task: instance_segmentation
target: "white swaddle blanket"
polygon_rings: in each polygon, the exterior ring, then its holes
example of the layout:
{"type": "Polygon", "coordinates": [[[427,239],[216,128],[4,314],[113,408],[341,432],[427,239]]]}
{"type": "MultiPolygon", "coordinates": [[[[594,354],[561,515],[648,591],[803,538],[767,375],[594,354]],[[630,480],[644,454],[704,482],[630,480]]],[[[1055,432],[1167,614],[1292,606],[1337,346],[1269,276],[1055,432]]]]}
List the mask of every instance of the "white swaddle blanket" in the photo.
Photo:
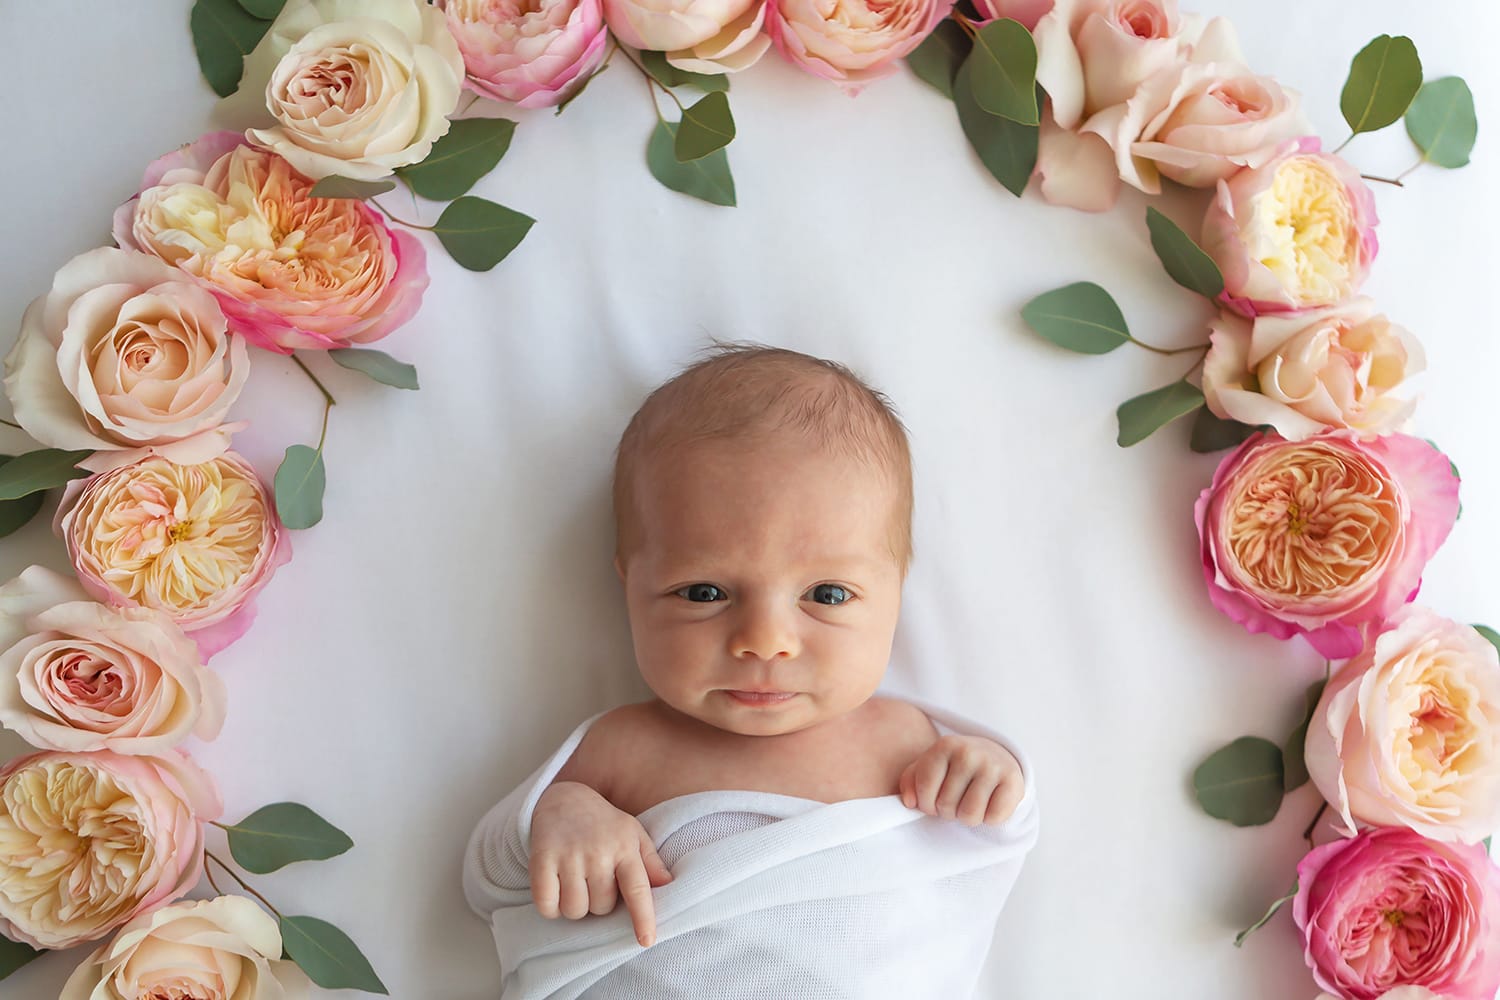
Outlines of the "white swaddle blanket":
{"type": "Polygon", "coordinates": [[[907,809],[896,795],[830,804],[762,792],[712,791],[681,796],[655,805],[639,818],[675,879],[654,891],[658,941],[647,950],[638,945],[623,902],[612,914],[573,921],[542,919],[532,903],[527,875],[533,807],[595,720],[581,724],[549,760],[478,823],[465,855],[463,881],[468,903],[491,924],[503,974],[503,1000],[586,997],[590,1000],[736,998],[955,1000],[971,996],[1002,906],[1037,834],[1038,820],[1033,771],[1019,749],[986,728],[923,706],[940,728],[992,738],[1014,752],[1025,773],[1026,791],[1014,814],[1001,826],[972,828],[907,809]]]}

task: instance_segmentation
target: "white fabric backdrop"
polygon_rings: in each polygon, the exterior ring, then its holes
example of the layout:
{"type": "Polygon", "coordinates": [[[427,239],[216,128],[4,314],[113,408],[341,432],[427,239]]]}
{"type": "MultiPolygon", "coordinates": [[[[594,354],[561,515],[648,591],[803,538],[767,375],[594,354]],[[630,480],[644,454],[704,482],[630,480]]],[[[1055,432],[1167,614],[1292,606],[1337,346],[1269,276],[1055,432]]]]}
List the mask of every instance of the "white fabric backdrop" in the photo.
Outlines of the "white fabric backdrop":
{"type": "MultiPolygon", "coordinates": [[[[283,909],[331,919],[361,944],[396,997],[480,1000],[497,995],[498,970],[485,927],[463,907],[458,856],[473,822],[588,714],[640,695],[611,563],[606,477],[615,437],[643,394],[712,337],[758,339],[844,360],[891,393],[911,426],[918,478],[917,553],[889,685],[966,712],[1015,736],[1038,763],[1043,835],[999,928],[983,995],[1000,998],[1313,997],[1286,914],[1236,952],[1231,936],[1290,884],[1315,793],[1299,791],[1271,826],[1242,832],[1202,816],[1191,799],[1188,774],[1206,752],[1243,733],[1283,738],[1321,661],[1307,647],[1248,635],[1210,609],[1197,568],[1190,506],[1217,459],[1190,454],[1181,426],[1127,452],[1114,446],[1114,406],[1179,376],[1183,362],[1125,349],[1101,360],[1063,354],[1031,337],[1017,311],[1033,294],[1076,279],[1098,280],[1114,293],[1137,334],[1166,345],[1201,341],[1207,307],[1167,280],[1149,251],[1139,196],[1098,218],[1009,197],[969,154],[950,106],[904,72],[851,98],[770,58],[733,86],[740,136],[730,150],[742,207],[715,209],[659,188],[641,156],[653,119],[642,84],[622,59],[562,116],[525,112],[507,160],[475,192],[536,216],[538,225],[512,258],[487,275],[461,271],[429,240],[433,283],[420,316],[379,346],[420,367],[420,393],[389,391],[312,358],[334,392],[325,523],[294,538],[296,556],[263,595],[258,625],[215,662],[230,686],[231,713],[221,738],[196,752],[221,781],[231,819],[274,800],[306,801],[357,841],[346,856],[255,880],[283,909]]],[[[1448,450],[1464,474],[1464,517],[1429,569],[1422,598],[1450,617],[1500,624],[1500,471],[1491,434],[1499,350],[1493,300],[1500,75],[1492,49],[1500,14],[1482,0],[1425,9],[1399,0],[1353,4],[1233,1],[1216,7],[1237,22],[1251,65],[1297,88],[1330,147],[1346,135],[1336,101],[1350,58],[1376,33],[1411,34],[1431,75],[1463,74],[1475,91],[1482,129],[1470,168],[1418,170],[1404,190],[1378,184],[1382,251],[1366,289],[1426,343],[1430,359],[1418,429],[1448,450]]],[[[196,73],[184,1],[141,4],[3,2],[4,218],[0,347],[60,264],[107,239],[110,213],[154,156],[210,128],[213,97],[196,73]]],[[[320,397],[287,360],[257,353],[239,446],[268,477],[286,444],[317,439],[320,397]]],[[[3,544],[0,577],[36,561],[63,568],[61,548],[40,521],[3,544]]],[[[1399,127],[1345,151],[1366,172],[1394,175],[1415,159],[1399,127]]],[[[40,960],[4,984],[5,997],[54,997],[73,962],[40,960]]],[[[25,447],[20,434],[0,427],[5,452],[25,447]]]]}

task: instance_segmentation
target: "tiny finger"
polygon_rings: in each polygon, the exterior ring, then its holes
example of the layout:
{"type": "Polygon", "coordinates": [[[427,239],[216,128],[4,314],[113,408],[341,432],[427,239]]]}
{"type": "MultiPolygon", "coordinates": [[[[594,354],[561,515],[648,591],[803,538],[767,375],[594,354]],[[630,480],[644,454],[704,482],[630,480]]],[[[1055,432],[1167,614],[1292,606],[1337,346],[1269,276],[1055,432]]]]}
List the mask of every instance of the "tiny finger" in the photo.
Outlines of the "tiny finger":
{"type": "Polygon", "coordinates": [[[549,865],[538,867],[531,875],[532,898],[540,915],[548,919],[555,919],[559,917],[559,881],[555,869],[549,865]]]}
{"type": "Polygon", "coordinates": [[[618,898],[615,873],[612,869],[589,874],[588,882],[589,912],[596,915],[603,915],[612,912],[616,905],[618,898]]]}
{"type": "Polygon", "coordinates": [[[991,796],[984,818],[985,824],[998,825],[1009,819],[1014,813],[1024,795],[1024,783],[1018,778],[1012,778],[1002,782],[991,796]]]}
{"type": "Polygon", "coordinates": [[[559,909],[562,916],[568,919],[580,919],[589,913],[589,898],[587,881],[580,864],[574,863],[564,863],[559,872],[560,896],[559,909]]]}
{"type": "Polygon", "coordinates": [[[935,797],[936,815],[946,819],[956,818],[957,808],[965,793],[977,776],[968,770],[957,768],[951,764],[935,797]]]}
{"type": "Polygon", "coordinates": [[[930,815],[937,815],[936,799],[945,779],[948,769],[948,759],[943,755],[928,755],[919,760],[915,765],[914,782],[914,791],[916,798],[916,808],[930,815]]]}
{"type": "Polygon", "coordinates": [[[631,917],[633,926],[638,942],[644,947],[649,947],[655,942],[655,927],[654,904],[650,885],[644,864],[640,859],[628,859],[620,863],[615,872],[620,894],[631,917]]]}
{"type": "Polygon", "coordinates": [[[672,881],[674,875],[660,857],[643,827],[639,832],[640,854],[643,861],[650,886],[655,887],[664,885],[672,881]]]}
{"type": "Polygon", "coordinates": [[[983,822],[995,788],[994,782],[981,775],[973,778],[956,807],[955,818],[967,826],[973,827],[983,822]]]}

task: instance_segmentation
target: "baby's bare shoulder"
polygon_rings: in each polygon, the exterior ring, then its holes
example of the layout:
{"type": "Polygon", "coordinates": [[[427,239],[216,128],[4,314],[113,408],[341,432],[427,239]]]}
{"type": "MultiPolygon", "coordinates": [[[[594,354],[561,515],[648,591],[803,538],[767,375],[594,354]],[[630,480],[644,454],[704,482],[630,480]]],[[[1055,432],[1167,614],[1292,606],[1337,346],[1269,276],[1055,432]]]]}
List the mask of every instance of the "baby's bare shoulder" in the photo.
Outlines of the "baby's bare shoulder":
{"type": "Polygon", "coordinates": [[[897,698],[882,696],[871,700],[868,704],[874,724],[870,729],[871,735],[893,751],[898,757],[908,753],[914,756],[926,750],[938,737],[938,732],[928,715],[915,705],[897,698]]]}
{"type": "Polygon", "coordinates": [[[649,702],[627,705],[608,711],[593,723],[570,758],[556,776],[555,781],[574,781],[587,785],[607,798],[619,783],[621,762],[641,759],[654,732],[651,722],[653,712],[649,702]]]}

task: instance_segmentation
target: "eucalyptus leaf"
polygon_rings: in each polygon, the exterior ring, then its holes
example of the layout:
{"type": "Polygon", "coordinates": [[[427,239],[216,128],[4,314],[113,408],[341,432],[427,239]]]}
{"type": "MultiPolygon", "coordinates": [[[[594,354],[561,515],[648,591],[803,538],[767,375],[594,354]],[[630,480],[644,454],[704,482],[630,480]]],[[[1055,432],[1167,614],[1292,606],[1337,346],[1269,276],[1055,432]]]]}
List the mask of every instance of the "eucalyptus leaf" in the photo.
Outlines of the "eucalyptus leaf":
{"type": "Polygon", "coordinates": [[[1492,836],[1488,836],[1483,839],[1482,843],[1485,849],[1486,853],[1491,853],[1492,849],[1492,836]]]}
{"type": "Polygon", "coordinates": [[[354,843],[344,832],[333,826],[308,807],[297,803],[285,802],[262,807],[235,825],[221,825],[226,832],[231,855],[241,867],[254,874],[268,874],[294,862],[326,859],[345,853],[354,843]]]}
{"type": "Polygon", "coordinates": [[[1038,152],[1039,127],[1020,124],[1009,119],[990,114],[980,107],[973,93],[971,59],[959,69],[954,82],[954,102],[963,132],[986,169],[1008,190],[1019,198],[1023,193],[1035,168],[1038,152]]]}
{"type": "Polygon", "coordinates": [[[190,28],[194,47],[203,76],[218,96],[227,98],[236,91],[244,71],[244,59],[254,48],[271,26],[271,21],[254,16],[235,0],[195,0],[190,15],[190,28]]]}
{"type": "Polygon", "coordinates": [[[1117,304],[1104,288],[1091,282],[1077,282],[1039,295],[1022,308],[1022,317],[1035,332],[1055,345],[1074,352],[1097,355],[1112,351],[1128,341],[1130,337],[1124,318],[1117,304]]]}
{"type": "Polygon", "coordinates": [[[308,192],[312,197],[325,198],[364,200],[388,192],[396,187],[395,182],[390,180],[363,181],[332,175],[319,179],[308,192]]]}
{"type": "Polygon", "coordinates": [[[359,372],[382,384],[406,390],[417,390],[419,386],[416,368],[412,365],[402,362],[379,350],[363,348],[338,348],[327,351],[330,359],[344,368],[359,372]]]}
{"type": "Polygon", "coordinates": [[[736,129],[726,93],[713,91],[684,111],[674,139],[674,156],[681,163],[695,161],[727,146],[735,137],[736,129]]]}
{"type": "Polygon", "coordinates": [[[4,979],[25,965],[44,954],[43,950],[35,949],[23,943],[13,941],[0,934],[0,980],[4,979]]]}
{"type": "MultiPolygon", "coordinates": [[[[45,492],[39,491],[14,500],[0,501],[0,537],[5,537],[13,533],[33,519],[42,507],[45,499],[45,492]]],[[[14,456],[0,454],[0,467],[14,456]]]]}
{"type": "Polygon", "coordinates": [[[1190,443],[1191,450],[1198,453],[1212,453],[1235,447],[1256,432],[1257,428],[1234,421],[1218,417],[1205,405],[1197,411],[1192,429],[1190,443]]]}
{"type": "Polygon", "coordinates": [[[1037,51],[1030,32],[1017,21],[1006,17],[989,22],[976,32],[972,50],[963,65],[970,72],[972,92],[980,108],[990,114],[1012,120],[1023,125],[1039,125],[1036,85],[1037,51]]]}
{"type": "Polygon", "coordinates": [[[1287,894],[1271,903],[1265,914],[1254,923],[1237,934],[1234,943],[1237,948],[1242,946],[1246,938],[1266,924],[1279,909],[1287,902],[1295,898],[1298,891],[1298,881],[1295,879],[1291,889],[1287,894]]]}
{"type": "Polygon", "coordinates": [[[684,164],[674,154],[678,125],[660,119],[647,145],[647,164],[653,176],[667,188],[716,205],[732,207],[736,204],[735,189],[726,154],[722,149],[684,164]]]}
{"type": "Polygon", "coordinates": [[[266,20],[274,20],[284,7],[287,0],[236,0],[246,12],[255,17],[266,20]]]}
{"type": "Polygon", "coordinates": [[[720,92],[729,90],[729,82],[726,74],[702,74],[679,69],[668,63],[664,53],[656,51],[641,51],[640,55],[642,65],[650,76],[665,87],[673,87],[690,85],[706,92],[720,92]]]}
{"type": "Polygon", "coordinates": [[[1299,723],[1289,736],[1283,750],[1283,787],[1285,792],[1290,792],[1302,786],[1310,778],[1305,763],[1305,743],[1308,729],[1326,684],[1326,680],[1319,680],[1308,687],[1304,694],[1304,709],[1299,723]]]}
{"type": "Polygon", "coordinates": [[[1210,755],[1194,772],[1193,783],[1198,802],[1209,815],[1242,827],[1267,824],[1275,817],[1283,797],[1284,772],[1281,748],[1267,740],[1256,737],[1242,737],[1210,755]]]}
{"type": "Polygon", "coordinates": [[[1477,133],[1477,123],[1472,93],[1464,80],[1458,77],[1446,77],[1426,82],[1420,89],[1405,114],[1405,126],[1409,136],[1422,152],[1426,161],[1445,168],[1456,168],[1468,164],[1477,133]]]}
{"type": "Polygon", "coordinates": [[[1341,113],[1355,134],[1379,130],[1399,120],[1412,102],[1422,84],[1422,66],[1414,43],[1406,36],[1391,36],[1383,34],[1372,40],[1355,56],[1340,99],[1341,113]]]}
{"type": "Polygon", "coordinates": [[[385,995],[389,992],[360,950],[346,934],[331,924],[311,916],[281,916],[279,923],[286,955],[300,967],[315,984],[326,989],[355,989],[385,995]]]}
{"type": "Polygon", "coordinates": [[[1175,222],[1152,206],[1147,209],[1147,223],[1151,244],[1169,276],[1180,285],[1212,301],[1224,290],[1224,281],[1219,268],[1209,255],[1175,222]]]}
{"type": "Polygon", "coordinates": [[[1119,428],[1117,442],[1121,447],[1130,447],[1144,440],[1161,427],[1189,413],[1203,405],[1203,394],[1199,388],[1182,380],[1124,402],[1117,410],[1119,428]]]}
{"type": "Polygon", "coordinates": [[[288,447],[274,478],[274,490],[276,507],[279,518],[286,527],[296,530],[312,527],[320,521],[323,515],[322,501],[326,485],[326,473],[321,452],[301,444],[288,447]]]}
{"type": "Polygon", "coordinates": [[[508,151],[517,124],[512,120],[502,118],[469,118],[452,122],[448,132],[434,144],[427,157],[417,164],[401,168],[397,172],[411,187],[416,194],[434,201],[449,201],[468,192],[478,180],[494,168],[508,151]]]}
{"type": "Polygon", "coordinates": [[[535,220],[523,214],[481,198],[466,195],[455,199],[441,214],[433,230],[452,258],[464,268],[475,271],[488,271],[512,252],[526,236],[535,220]]]}
{"type": "Polygon", "coordinates": [[[1487,626],[1479,624],[1471,626],[1484,638],[1494,646],[1499,653],[1500,651],[1500,634],[1493,629],[1487,626]]]}
{"type": "Polygon", "coordinates": [[[76,468],[77,464],[93,454],[92,450],[39,449],[11,458],[0,465],[0,501],[14,500],[44,491],[90,475],[87,471],[76,468]]]}
{"type": "Polygon", "coordinates": [[[954,83],[958,70],[971,51],[973,44],[958,24],[950,19],[944,19],[905,59],[916,76],[950,99],[954,97],[954,83]]]}

